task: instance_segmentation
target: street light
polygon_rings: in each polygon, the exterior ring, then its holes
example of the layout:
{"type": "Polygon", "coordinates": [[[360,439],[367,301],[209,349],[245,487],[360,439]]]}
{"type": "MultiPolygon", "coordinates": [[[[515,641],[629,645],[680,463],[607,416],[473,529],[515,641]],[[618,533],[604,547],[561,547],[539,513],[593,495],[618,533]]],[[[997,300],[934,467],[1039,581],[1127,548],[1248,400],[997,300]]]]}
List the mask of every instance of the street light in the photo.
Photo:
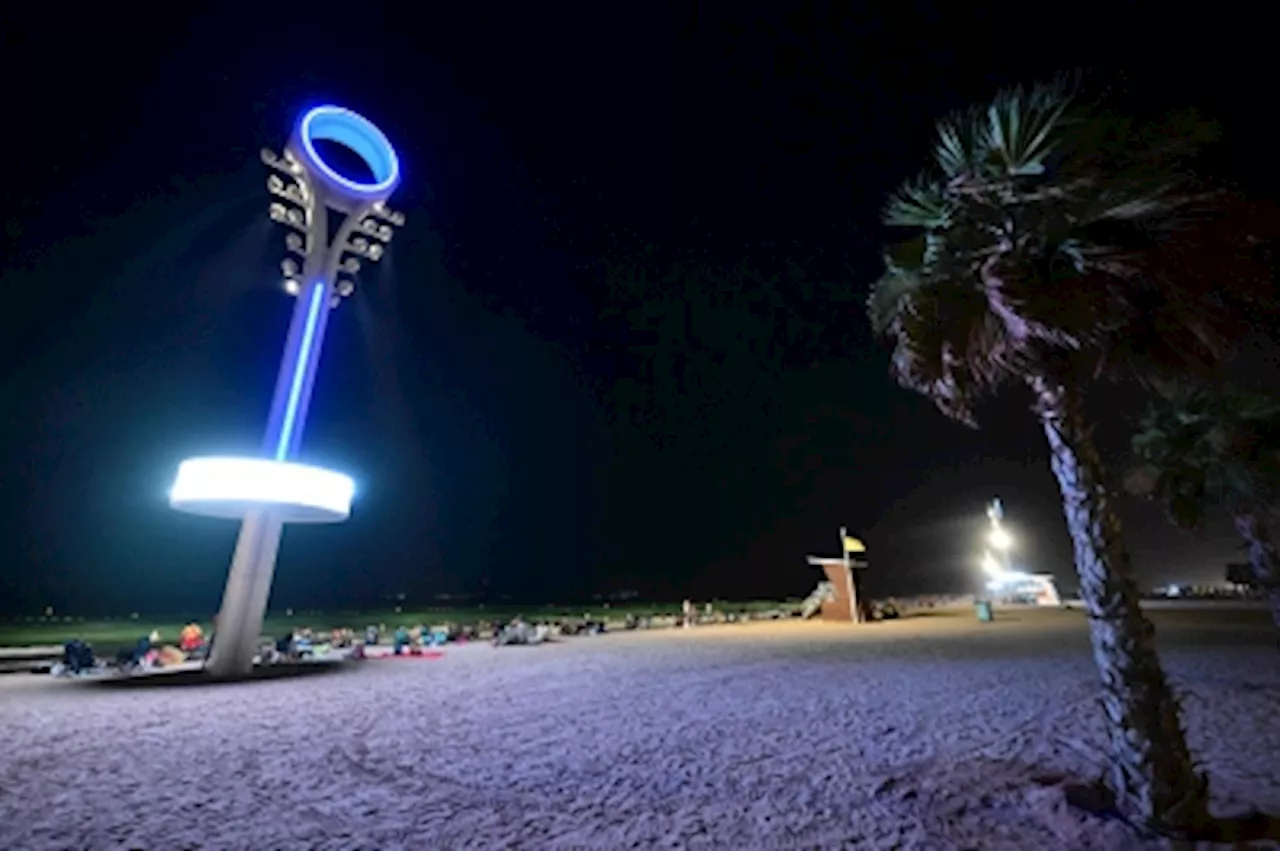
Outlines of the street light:
{"type": "Polygon", "coordinates": [[[994,548],[1002,552],[1007,552],[1012,546],[1012,539],[1008,532],[999,526],[993,526],[989,535],[989,541],[994,548]]]}

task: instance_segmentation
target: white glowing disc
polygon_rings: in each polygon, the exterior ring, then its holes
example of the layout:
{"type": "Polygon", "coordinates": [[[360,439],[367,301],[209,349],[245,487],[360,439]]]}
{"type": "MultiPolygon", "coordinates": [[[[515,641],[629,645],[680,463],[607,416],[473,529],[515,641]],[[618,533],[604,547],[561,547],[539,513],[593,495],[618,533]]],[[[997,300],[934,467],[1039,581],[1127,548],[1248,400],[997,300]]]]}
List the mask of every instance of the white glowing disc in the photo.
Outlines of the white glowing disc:
{"type": "Polygon", "coordinates": [[[355,486],[351,478],[338,472],[301,464],[258,458],[228,457],[202,457],[182,461],[170,493],[170,503],[173,508],[192,514],[237,519],[254,510],[270,507],[285,523],[333,523],[348,519],[355,486]]]}

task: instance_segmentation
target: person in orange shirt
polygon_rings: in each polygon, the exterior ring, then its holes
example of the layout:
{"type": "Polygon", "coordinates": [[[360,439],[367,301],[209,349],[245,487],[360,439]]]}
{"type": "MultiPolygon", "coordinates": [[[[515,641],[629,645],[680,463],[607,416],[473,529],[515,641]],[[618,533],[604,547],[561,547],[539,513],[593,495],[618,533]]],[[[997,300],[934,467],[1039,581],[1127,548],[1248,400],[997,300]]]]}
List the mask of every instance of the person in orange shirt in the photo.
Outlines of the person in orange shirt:
{"type": "Polygon", "coordinates": [[[180,634],[179,648],[185,653],[192,653],[200,649],[204,643],[204,638],[202,630],[198,623],[192,622],[183,628],[180,634]]]}

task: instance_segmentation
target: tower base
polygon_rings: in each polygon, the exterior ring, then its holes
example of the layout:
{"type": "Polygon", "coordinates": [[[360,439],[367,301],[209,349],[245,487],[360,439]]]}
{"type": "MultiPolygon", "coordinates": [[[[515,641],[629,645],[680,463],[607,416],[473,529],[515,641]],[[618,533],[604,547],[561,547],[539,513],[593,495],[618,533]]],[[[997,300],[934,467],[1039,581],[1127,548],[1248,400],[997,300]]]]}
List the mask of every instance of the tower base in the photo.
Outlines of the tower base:
{"type": "Polygon", "coordinates": [[[254,657],[259,649],[265,612],[270,592],[283,525],[279,516],[270,509],[249,512],[243,519],[212,641],[211,654],[205,670],[216,677],[233,677],[246,675],[252,671],[254,657]]]}
{"type": "Polygon", "coordinates": [[[821,602],[820,615],[822,620],[862,623],[871,621],[871,601],[862,592],[862,579],[861,572],[866,566],[865,562],[846,561],[842,558],[828,558],[808,556],[808,564],[823,568],[825,580],[831,588],[831,594],[821,602]]]}

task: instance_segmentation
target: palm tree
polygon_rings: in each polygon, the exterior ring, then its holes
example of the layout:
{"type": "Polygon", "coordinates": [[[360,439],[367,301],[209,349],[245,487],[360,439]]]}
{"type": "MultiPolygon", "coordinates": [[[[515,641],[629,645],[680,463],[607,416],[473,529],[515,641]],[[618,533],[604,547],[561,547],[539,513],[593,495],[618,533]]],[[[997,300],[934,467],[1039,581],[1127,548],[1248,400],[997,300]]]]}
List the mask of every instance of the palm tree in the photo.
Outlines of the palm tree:
{"type": "Polygon", "coordinates": [[[1051,466],[1060,487],[1102,688],[1111,757],[1107,783],[1120,809],[1148,829],[1169,833],[1191,830],[1206,819],[1207,782],[1194,768],[1173,696],[1154,649],[1152,626],[1142,613],[1131,563],[1082,403],[1089,383],[1125,370],[1152,379],[1215,367],[1226,353],[1226,342],[1241,334],[1241,317],[1262,303],[1270,278],[1255,257],[1253,208],[1189,179],[1191,159],[1214,137],[1213,128],[1189,114],[1142,125],[1085,102],[1064,84],[1002,92],[989,106],[970,109],[939,123],[934,167],[902,186],[890,199],[883,218],[888,226],[908,228],[912,237],[884,251],[885,273],[872,287],[868,310],[874,329],[892,343],[891,372],[899,383],[932,399],[943,413],[976,428],[975,403],[1011,380],[1028,386],[1049,445],[1051,466]]]}
{"type": "Polygon", "coordinates": [[[1280,628],[1280,559],[1268,528],[1280,499],[1280,401],[1264,394],[1230,389],[1211,390],[1197,385],[1184,385],[1147,413],[1131,443],[1138,464],[1127,474],[1125,484],[1132,493],[1160,501],[1174,524],[1193,532],[1200,527],[1207,509],[1220,506],[1230,512],[1236,528],[1247,545],[1252,573],[1269,598],[1274,622],[1280,628]]]}

